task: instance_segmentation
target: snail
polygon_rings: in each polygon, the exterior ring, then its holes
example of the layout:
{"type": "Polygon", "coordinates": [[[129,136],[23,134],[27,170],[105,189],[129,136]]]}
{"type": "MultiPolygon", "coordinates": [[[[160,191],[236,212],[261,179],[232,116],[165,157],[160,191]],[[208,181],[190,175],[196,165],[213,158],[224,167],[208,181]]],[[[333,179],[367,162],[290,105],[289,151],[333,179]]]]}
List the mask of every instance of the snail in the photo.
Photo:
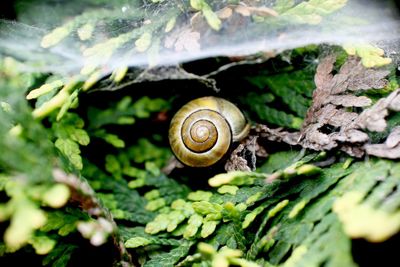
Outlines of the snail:
{"type": "Polygon", "coordinates": [[[235,105],[228,101],[217,97],[208,96],[192,100],[183,106],[172,118],[169,130],[169,141],[173,152],[179,161],[185,165],[192,167],[207,167],[213,165],[223,158],[233,143],[240,141],[249,134],[250,127],[243,114],[235,105]]]}

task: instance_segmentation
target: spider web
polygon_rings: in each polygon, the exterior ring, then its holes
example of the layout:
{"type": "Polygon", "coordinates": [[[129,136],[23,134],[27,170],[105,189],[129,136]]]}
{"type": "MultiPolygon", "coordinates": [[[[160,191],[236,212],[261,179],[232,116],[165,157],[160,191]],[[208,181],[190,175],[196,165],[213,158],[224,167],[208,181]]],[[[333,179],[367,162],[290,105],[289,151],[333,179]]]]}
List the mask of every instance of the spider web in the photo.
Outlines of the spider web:
{"type": "Polygon", "coordinates": [[[71,1],[51,0],[20,0],[15,2],[16,19],[12,21],[6,20],[0,21],[0,51],[5,55],[10,55],[26,62],[27,70],[58,73],[63,74],[90,73],[99,68],[105,74],[122,67],[142,67],[160,65],[172,65],[199,59],[220,56],[254,56],[263,57],[306,45],[323,43],[340,45],[348,43],[378,42],[385,41],[386,46],[400,34],[400,25],[395,6],[389,1],[380,1],[342,0],[338,1],[324,0],[296,1],[288,0],[240,1],[179,1],[97,0],[71,1]],[[195,2],[206,3],[209,9],[202,7],[196,10],[195,2]]]}

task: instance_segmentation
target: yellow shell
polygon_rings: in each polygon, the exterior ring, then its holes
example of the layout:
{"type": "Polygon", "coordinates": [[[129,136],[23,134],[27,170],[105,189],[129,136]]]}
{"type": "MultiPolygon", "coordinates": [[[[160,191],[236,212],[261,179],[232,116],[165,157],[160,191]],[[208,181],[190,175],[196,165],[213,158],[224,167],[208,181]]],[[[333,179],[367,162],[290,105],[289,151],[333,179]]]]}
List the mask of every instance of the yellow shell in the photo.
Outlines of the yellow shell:
{"type": "Polygon", "coordinates": [[[188,166],[195,167],[205,167],[213,165],[217,162],[227,153],[232,142],[236,142],[241,140],[248,135],[250,127],[241,111],[235,105],[228,101],[221,98],[213,97],[209,96],[196,99],[189,102],[180,109],[174,116],[171,122],[169,133],[169,139],[172,150],[179,161],[188,166]]]}

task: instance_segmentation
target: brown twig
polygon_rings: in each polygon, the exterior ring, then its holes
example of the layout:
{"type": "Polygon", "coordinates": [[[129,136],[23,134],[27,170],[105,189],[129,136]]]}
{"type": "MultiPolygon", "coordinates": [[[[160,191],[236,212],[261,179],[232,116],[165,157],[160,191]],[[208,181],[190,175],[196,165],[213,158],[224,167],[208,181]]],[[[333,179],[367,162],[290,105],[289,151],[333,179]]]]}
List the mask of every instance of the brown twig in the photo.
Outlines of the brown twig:
{"type": "Polygon", "coordinates": [[[103,206],[95,195],[95,192],[87,182],[86,180],[80,178],[75,175],[71,174],[66,174],[63,170],[59,169],[53,169],[53,176],[56,182],[61,183],[67,185],[70,189],[72,194],[71,199],[72,202],[78,203],[79,206],[91,216],[97,219],[102,218],[110,223],[113,227],[113,231],[111,235],[114,245],[118,251],[120,255],[120,262],[118,263],[120,266],[127,267],[134,266],[131,255],[127,251],[123,242],[119,236],[117,232],[118,227],[114,220],[112,215],[107,208],[103,206]]]}

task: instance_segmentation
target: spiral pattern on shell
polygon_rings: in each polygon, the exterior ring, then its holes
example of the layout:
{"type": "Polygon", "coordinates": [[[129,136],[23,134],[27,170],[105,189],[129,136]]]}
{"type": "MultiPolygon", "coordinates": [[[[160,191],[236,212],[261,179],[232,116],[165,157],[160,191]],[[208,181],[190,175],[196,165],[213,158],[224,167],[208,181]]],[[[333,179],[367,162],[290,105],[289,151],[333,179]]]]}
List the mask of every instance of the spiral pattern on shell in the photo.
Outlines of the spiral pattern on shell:
{"type": "Polygon", "coordinates": [[[221,159],[228,151],[232,142],[241,141],[248,133],[250,127],[241,111],[235,105],[228,101],[217,97],[203,97],[191,101],[185,105],[176,113],[171,122],[169,133],[169,139],[172,150],[179,161],[188,166],[195,167],[205,167],[213,165],[221,159]]]}

